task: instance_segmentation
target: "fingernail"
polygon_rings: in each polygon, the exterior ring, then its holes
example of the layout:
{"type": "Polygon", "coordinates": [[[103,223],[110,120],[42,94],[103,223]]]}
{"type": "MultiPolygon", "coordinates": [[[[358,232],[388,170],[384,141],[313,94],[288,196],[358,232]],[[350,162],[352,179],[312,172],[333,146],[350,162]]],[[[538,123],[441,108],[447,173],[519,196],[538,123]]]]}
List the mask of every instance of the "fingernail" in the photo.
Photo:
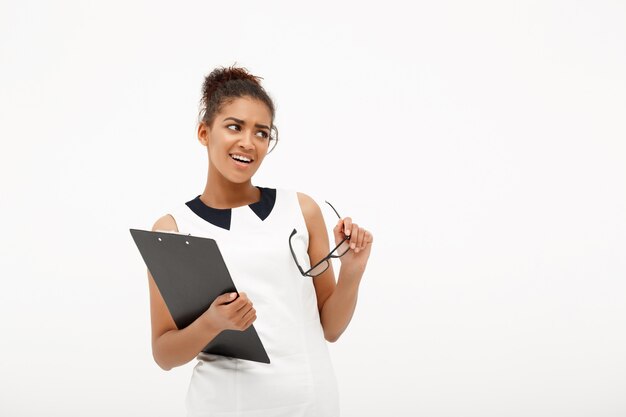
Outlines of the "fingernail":
{"type": "Polygon", "coordinates": [[[350,230],[346,230],[345,233],[348,237],[350,234],[350,230]]]}
{"type": "Polygon", "coordinates": [[[231,299],[235,298],[236,294],[237,293],[231,293],[230,296],[231,299]]]}

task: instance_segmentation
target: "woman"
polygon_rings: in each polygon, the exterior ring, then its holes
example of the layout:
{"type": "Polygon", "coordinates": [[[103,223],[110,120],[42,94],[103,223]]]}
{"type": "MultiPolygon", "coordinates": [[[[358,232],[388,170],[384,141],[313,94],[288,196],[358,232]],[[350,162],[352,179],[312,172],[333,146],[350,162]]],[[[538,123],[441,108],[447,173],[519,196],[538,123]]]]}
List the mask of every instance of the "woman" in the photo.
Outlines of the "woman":
{"type": "Polygon", "coordinates": [[[156,221],[152,230],[176,232],[215,239],[239,293],[220,295],[202,315],[186,328],[177,328],[149,271],[153,355],[157,364],[166,371],[195,359],[199,360],[194,368],[186,399],[189,416],[339,416],[339,399],[335,377],[326,342],[335,342],[348,326],[355,308],[359,284],[369,257],[373,238],[370,232],[354,223],[350,217],[340,218],[334,229],[335,244],[332,256],[340,255],[341,267],[337,283],[329,256],[331,250],[322,213],[318,204],[308,195],[287,189],[253,186],[251,178],[276,143],[273,102],[255,77],[242,68],[216,68],[205,78],[202,93],[202,106],[197,132],[200,143],[207,148],[209,163],[206,185],[202,194],[178,206],[156,221]],[[269,364],[204,353],[202,349],[224,329],[245,330],[253,323],[270,359],[269,364]]]}

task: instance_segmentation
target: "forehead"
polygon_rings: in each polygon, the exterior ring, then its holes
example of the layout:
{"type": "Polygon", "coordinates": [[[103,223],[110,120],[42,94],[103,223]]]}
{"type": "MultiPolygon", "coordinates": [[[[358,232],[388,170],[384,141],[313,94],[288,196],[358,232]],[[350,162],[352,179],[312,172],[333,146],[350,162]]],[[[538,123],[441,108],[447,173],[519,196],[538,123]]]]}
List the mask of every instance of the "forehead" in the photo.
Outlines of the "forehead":
{"type": "Polygon", "coordinates": [[[271,114],[266,104],[259,100],[246,97],[239,97],[224,105],[219,113],[220,121],[222,121],[224,117],[235,117],[251,123],[262,123],[269,126],[271,123],[271,114]]]}

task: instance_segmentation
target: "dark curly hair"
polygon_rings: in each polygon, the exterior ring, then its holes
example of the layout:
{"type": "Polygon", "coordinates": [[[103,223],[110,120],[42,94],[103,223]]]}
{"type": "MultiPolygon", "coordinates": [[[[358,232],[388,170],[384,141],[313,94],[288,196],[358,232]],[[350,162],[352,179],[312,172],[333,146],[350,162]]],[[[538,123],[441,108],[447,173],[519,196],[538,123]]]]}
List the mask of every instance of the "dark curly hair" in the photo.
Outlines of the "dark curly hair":
{"type": "Polygon", "coordinates": [[[213,123],[216,115],[225,105],[233,101],[235,98],[246,97],[257,99],[266,104],[270,111],[271,115],[271,126],[270,141],[274,141],[274,146],[270,146],[268,153],[274,148],[278,140],[278,130],[274,124],[275,112],[275,107],[273,102],[259,81],[262,77],[252,75],[244,67],[235,67],[234,65],[228,68],[222,67],[215,68],[210,74],[205,77],[202,88],[202,96],[200,102],[200,109],[198,117],[198,123],[202,122],[209,126],[213,123]]]}

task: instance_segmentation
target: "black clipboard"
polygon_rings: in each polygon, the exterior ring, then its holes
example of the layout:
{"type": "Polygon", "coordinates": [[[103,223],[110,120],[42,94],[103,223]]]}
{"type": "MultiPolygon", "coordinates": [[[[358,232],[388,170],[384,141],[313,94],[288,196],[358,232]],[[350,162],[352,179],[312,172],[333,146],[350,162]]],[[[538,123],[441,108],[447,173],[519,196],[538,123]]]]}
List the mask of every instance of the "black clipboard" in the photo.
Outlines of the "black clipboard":
{"type": "MultiPolygon", "coordinates": [[[[178,328],[185,328],[209,308],[212,302],[221,294],[237,291],[215,239],[194,236],[173,232],[163,232],[129,229],[132,236],[178,328]]],[[[218,334],[201,352],[219,355],[265,363],[271,362],[253,325],[251,325],[244,331],[227,329],[218,334]]]]}

